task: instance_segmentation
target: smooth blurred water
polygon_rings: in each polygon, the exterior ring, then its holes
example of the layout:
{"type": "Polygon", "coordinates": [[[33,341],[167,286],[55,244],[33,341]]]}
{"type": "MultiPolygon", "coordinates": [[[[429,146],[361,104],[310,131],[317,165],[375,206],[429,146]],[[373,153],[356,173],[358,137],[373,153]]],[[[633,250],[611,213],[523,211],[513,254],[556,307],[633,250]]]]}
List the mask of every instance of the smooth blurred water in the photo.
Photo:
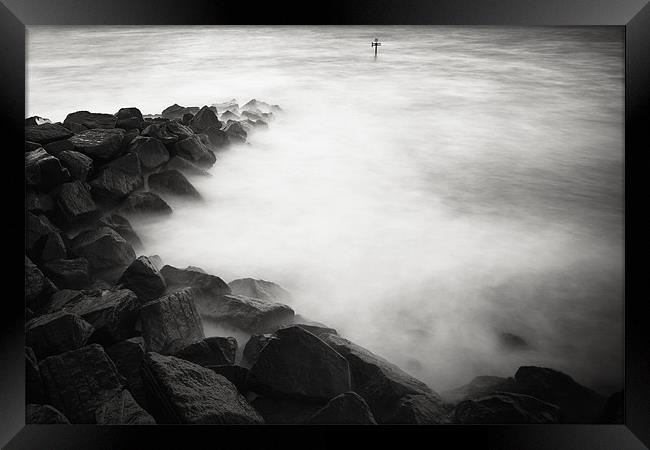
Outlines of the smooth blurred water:
{"type": "Polygon", "coordinates": [[[566,371],[580,382],[606,390],[622,383],[623,229],[623,136],[624,42],[621,28],[383,27],[28,27],[28,113],[63,121],[67,113],[78,110],[113,113],[121,107],[137,106],[145,113],[158,113],[168,105],[199,106],[237,98],[241,105],[253,97],[282,105],[285,111],[267,130],[250,135],[249,144],[221,153],[209,179],[192,179],[206,200],[198,206],[169,199],[175,211],[171,219],[135,223],[149,254],[159,254],[167,264],[199,266],[227,280],[250,276],[278,282],[294,293],[293,307],[299,313],[339,329],[341,333],[389,359],[438,390],[454,387],[480,374],[512,375],[519,365],[542,365],[566,371]],[[530,349],[508,350],[499,343],[500,332],[516,333],[530,343],[530,349]],[[369,42],[376,36],[383,42],[376,60],[369,42]]]}

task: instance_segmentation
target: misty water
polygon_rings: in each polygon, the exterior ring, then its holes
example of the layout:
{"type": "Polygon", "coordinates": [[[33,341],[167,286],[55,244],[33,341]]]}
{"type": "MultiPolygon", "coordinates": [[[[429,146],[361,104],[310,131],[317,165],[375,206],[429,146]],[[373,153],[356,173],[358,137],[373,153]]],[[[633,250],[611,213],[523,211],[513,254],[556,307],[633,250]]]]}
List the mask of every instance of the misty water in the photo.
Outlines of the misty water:
{"type": "Polygon", "coordinates": [[[209,178],[191,178],[205,200],[198,204],[169,199],[175,213],[169,218],[133,222],[145,245],[144,254],[159,254],[165,263],[181,267],[195,265],[228,281],[247,276],[277,282],[292,292],[295,312],[338,329],[339,333],[393,362],[440,392],[459,385],[480,374],[511,376],[520,365],[542,365],[567,372],[578,381],[606,392],[622,384],[623,338],[623,123],[624,55],[623,30],[616,28],[431,27],[28,27],[28,115],[40,115],[59,122],[75,110],[115,113],[120,107],[137,106],[145,114],[156,114],[169,105],[200,106],[237,98],[240,105],[255,97],[284,108],[267,130],[251,133],[248,145],[238,145],[220,153],[209,178]],[[509,348],[499,336],[512,332],[529,343],[526,347],[509,348]],[[376,36],[383,42],[375,59],[370,43],[376,36]]]}

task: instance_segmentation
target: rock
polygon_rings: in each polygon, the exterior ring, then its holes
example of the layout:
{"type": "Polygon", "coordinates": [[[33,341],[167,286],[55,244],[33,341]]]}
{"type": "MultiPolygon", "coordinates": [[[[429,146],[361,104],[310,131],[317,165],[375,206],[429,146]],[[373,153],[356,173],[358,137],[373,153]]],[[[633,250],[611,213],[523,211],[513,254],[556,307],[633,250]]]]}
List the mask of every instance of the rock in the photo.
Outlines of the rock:
{"type": "Polygon", "coordinates": [[[241,366],[232,364],[225,365],[208,365],[207,368],[224,377],[233,384],[242,395],[244,395],[248,392],[247,381],[249,370],[241,366]]]}
{"type": "Polygon", "coordinates": [[[78,134],[83,132],[87,130],[87,128],[80,124],[76,123],[70,123],[64,126],[74,134],[78,134]]]}
{"type": "Polygon", "coordinates": [[[257,128],[268,128],[268,123],[263,120],[260,119],[253,122],[252,125],[257,128]]]}
{"type": "Polygon", "coordinates": [[[193,130],[189,127],[175,121],[171,121],[166,124],[167,131],[177,136],[178,136],[179,140],[185,139],[195,134],[193,130]]]}
{"type": "Polygon", "coordinates": [[[71,245],[72,250],[78,255],[87,259],[91,269],[99,270],[126,267],[131,264],[135,258],[135,253],[131,245],[112,229],[108,227],[101,227],[82,232],[72,240],[71,245]]]}
{"type": "Polygon", "coordinates": [[[197,307],[202,317],[217,323],[223,323],[251,333],[267,333],[275,331],[281,326],[291,324],[293,320],[294,312],[291,308],[283,304],[261,300],[244,296],[224,295],[216,298],[199,298],[197,307]]]}
{"type": "Polygon", "coordinates": [[[339,394],[350,390],[350,373],[348,362],[337,352],[320,339],[299,327],[290,327],[276,331],[277,339],[270,340],[262,349],[255,363],[250,370],[249,381],[254,391],[270,395],[282,395],[315,399],[327,400],[339,394]]]}
{"type": "Polygon", "coordinates": [[[115,344],[107,348],[106,352],[115,365],[118,371],[126,380],[126,385],[129,390],[138,404],[147,409],[148,405],[140,372],[140,367],[144,357],[144,340],[140,337],[133,337],[115,344]]]}
{"type": "Polygon", "coordinates": [[[76,315],[64,312],[59,312],[37,317],[28,322],[26,332],[26,344],[32,348],[36,357],[40,360],[49,356],[58,354],[84,346],[94,331],[94,327],[80,317],[76,315]]]}
{"type": "Polygon", "coordinates": [[[77,180],[68,183],[64,183],[54,194],[57,211],[62,220],[68,224],[76,224],[96,218],[101,213],[93,199],[90,192],[90,186],[84,182],[77,180]]]}
{"type": "Polygon", "coordinates": [[[42,214],[46,214],[52,212],[54,208],[54,202],[52,198],[48,194],[42,193],[35,191],[27,191],[26,193],[25,204],[26,210],[36,215],[42,214]]]}
{"type": "Polygon", "coordinates": [[[83,289],[90,283],[89,268],[88,261],[84,258],[77,258],[75,259],[56,259],[48,261],[43,264],[43,269],[45,273],[59,288],[78,289],[83,289]]]}
{"type": "Polygon", "coordinates": [[[140,313],[141,317],[142,333],[147,351],[152,351],[165,354],[172,354],[190,344],[204,338],[202,323],[194,304],[194,295],[191,289],[187,288],[164,296],[159,299],[147,303],[142,306],[140,313]]]}
{"type": "Polygon", "coordinates": [[[57,287],[47,278],[43,274],[37,266],[25,255],[25,297],[26,305],[33,310],[36,310],[46,304],[52,294],[57,291],[57,287]]]}
{"type": "Polygon", "coordinates": [[[44,149],[40,148],[31,152],[25,152],[25,179],[28,187],[47,191],[63,183],[69,179],[70,175],[67,169],[63,167],[58,159],[47,153],[44,149]]]}
{"type": "Polygon", "coordinates": [[[63,289],[58,291],[51,295],[49,302],[39,311],[44,314],[48,314],[56,312],[61,311],[65,306],[74,304],[81,299],[84,295],[81,290],[67,289],[63,289]]]}
{"type": "Polygon", "coordinates": [[[95,410],[116,392],[122,389],[120,377],[114,365],[100,345],[93,344],[58,355],[49,357],[42,361],[39,366],[49,401],[52,405],[63,413],[73,423],[95,423],[95,410]]]}
{"type": "Polygon", "coordinates": [[[279,285],[275,283],[263,280],[257,280],[250,278],[243,278],[241,279],[233,280],[228,284],[233,295],[242,295],[268,301],[281,302],[291,302],[292,300],[291,294],[279,285]]]}
{"type": "Polygon", "coordinates": [[[242,118],[249,119],[253,121],[253,122],[262,119],[261,112],[254,112],[246,110],[242,112],[242,118]]]}
{"type": "Polygon", "coordinates": [[[456,406],[454,417],[456,423],[465,424],[507,424],[511,423],[524,424],[559,423],[559,408],[556,406],[527,395],[508,393],[496,393],[491,395],[473,400],[464,400],[456,406]]]}
{"type": "Polygon", "coordinates": [[[74,151],[74,146],[68,138],[63,140],[55,141],[50,143],[44,144],[43,148],[50,154],[58,158],[61,153],[65,151],[74,151]]]}
{"type": "Polygon", "coordinates": [[[448,412],[445,406],[437,395],[427,394],[409,394],[400,399],[393,415],[387,419],[385,423],[394,424],[424,424],[424,425],[449,423],[448,412]]]}
{"type": "Polygon", "coordinates": [[[169,161],[170,157],[168,150],[166,148],[161,142],[154,138],[150,137],[138,136],[132,140],[129,147],[129,151],[137,155],[141,163],[143,169],[152,170],[169,161]]]}
{"type": "Polygon", "coordinates": [[[122,143],[124,136],[124,130],[120,129],[89,129],[73,136],[70,138],[75,150],[84,154],[96,161],[108,160],[119,156],[122,150],[122,143]]]}
{"type": "Polygon", "coordinates": [[[211,370],[178,358],[151,353],[147,353],[142,366],[142,376],[151,404],[155,405],[152,410],[159,423],[206,424],[256,424],[263,423],[263,419],[227,379],[215,373],[211,370]]]}
{"type": "MultiPolygon", "coordinates": [[[[41,250],[40,259],[41,262],[45,262],[55,260],[67,258],[67,252],[65,244],[60,234],[53,231],[43,238],[43,245],[41,250]]],[[[48,273],[48,277],[54,280],[57,286],[61,287],[56,279],[48,273]]]]}
{"type": "Polygon", "coordinates": [[[127,108],[121,108],[115,115],[116,121],[115,128],[121,128],[127,130],[138,129],[142,126],[143,120],[142,114],[138,108],[132,107],[127,108]]]}
{"type": "Polygon", "coordinates": [[[230,120],[238,121],[242,119],[236,114],[229,110],[227,110],[221,115],[220,120],[223,122],[230,120]]]}
{"type": "Polygon", "coordinates": [[[178,156],[174,156],[164,167],[164,170],[177,170],[187,175],[211,176],[208,172],[196,165],[182,157],[178,156]]]}
{"type": "Polygon", "coordinates": [[[307,422],[313,424],[357,424],[364,425],[377,424],[367,404],[363,398],[354,392],[346,392],[332,398],[327,404],[316,412],[307,422]]]}
{"type": "Polygon", "coordinates": [[[162,295],[167,287],[164,279],[155,265],[147,256],[139,256],[124,272],[119,281],[124,287],[133,291],[141,302],[145,302],[156,299],[162,295]]]}
{"type": "Polygon", "coordinates": [[[266,424],[305,424],[323,405],[324,401],[316,402],[293,398],[276,398],[263,396],[255,398],[251,403],[263,418],[266,424]]]}
{"type": "Polygon", "coordinates": [[[191,287],[198,294],[210,295],[211,297],[229,294],[231,291],[227,284],[219,277],[207,274],[198,268],[192,268],[180,269],[166,264],[160,271],[169,287],[191,287]]]}
{"type": "Polygon", "coordinates": [[[175,150],[178,155],[196,164],[203,166],[211,166],[216,162],[216,158],[214,154],[200,139],[196,134],[191,137],[181,140],[175,144],[175,150]]]}
{"type": "Polygon", "coordinates": [[[248,111],[253,111],[257,110],[261,112],[262,111],[270,111],[274,108],[269,104],[265,102],[255,99],[253,99],[248,102],[242,106],[242,109],[248,111]]]}
{"type": "Polygon", "coordinates": [[[617,391],[608,398],[601,414],[599,422],[609,424],[620,424],[624,423],[624,391],[617,391]]]}
{"type": "Polygon", "coordinates": [[[175,352],[174,356],[194,363],[205,367],[212,366],[230,365],[234,364],[237,348],[237,341],[231,337],[210,337],[190,344],[175,352]]]}
{"type": "Polygon", "coordinates": [[[511,350],[515,350],[524,349],[530,346],[522,337],[511,333],[505,333],[505,332],[498,335],[500,345],[506,349],[511,350]]]}
{"type": "Polygon", "coordinates": [[[102,291],[97,295],[86,295],[71,305],[63,307],[65,311],[78,315],[94,327],[94,332],[92,336],[92,342],[96,342],[106,346],[131,338],[137,334],[135,326],[139,315],[140,303],[134,293],[126,288],[113,291],[102,291]]]}
{"type": "MultiPolygon", "coordinates": [[[[43,215],[38,215],[27,212],[26,215],[26,249],[28,253],[35,249],[35,247],[39,245],[39,242],[43,242],[48,235],[54,233],[59,233],[59,229],[53,225],[47,217],[43,215]]],[[[40,248],[38,253],[40,254],[40,248]]]]}
{"type": "Polygon", "coordinates": [[[181,122],[184,125],[189,125],[191,121],[194,116],[192,113],[187,113],[183,114],[181,122]]]}
{"type": "Polygon", "coordinates": [[[230,141],[241,142],[246,142],[247,133],[243,125],[239,122],[233,121],[228,123],[224,130],[228,136],[230,141]]]}
{"type": "Polygon", "coordinates": [[[31,347],[25,347],[25,395],[26,403],[42,403],[44,401],[44,389],[39,369],[38,362],[31,347]]]}
{"type": "Polygon", "coordinates": [[[41,146],[43,145],[34,142],[26,141],[25,142],[25,152],[28,152],[36,150],[43,147],[41,146]]]}
{"type": "Polygon", "coordinates": [[[49,119],[38,116],[32,116],[25,119],[25,126],[33,126],[40,125],[52,122],[49,119]]]}
{"type": "Polygon", "coordinates": [[[99,219],[100,226],[106,226],[113,229],[115,231],[135,248],[142,248],[142,243],[140,239],[133,229],[129,221],[125,218],[117,214],[112,214],[110,215],[99,219]]]}
{"type": "Polygon", "coordinates": [[[177,170],[164,170],[166,171],[150,174],[148,180],[149,188],[157,192],[186,197],[201,198],[200,194],[181,172],[177,170]]]}
{"type": "Polygon", "coordinates": [[[185,114],[193,114],[199,111],[199,107],[183,107],[177,104],[171,106],[164,109],[161,114],[164,117],[170,119],[182,118],[185,114]]]}
{"type": "Polygon", "coordinates": [[[119,212],[129,215],[146,214],[160,214],[164,215],[173,213],[170,206],[156,194],[151,192],[135,192],[128,196],[119,208],[119,212]]]}
{"type": "Polygon", "coordinates": [[[116,120],[115,116],[111,114],[97,113],[93,113],[86,111],[76,111],[78,112],[71,113],[67,115],[63,123],[64,127],[72,123],[78,124],[83,126],[87,129],[108,129],[115,128],[116,120]]]}
{"type": "Polygon", "coordinates": [[[99,425],[107,425],[111,424],[122,425],[133,425],[156,424],[154,418],[141,407],[134,399],[130,392],[126,389],[119,392],[115,392],[114,395],[106,399],[95,411],[96,423],[99,425]]]}
{"type": "Polygon", "coordinates": [[[68,424],[70,423],[66,417],[59,411],[50,405],[36,404],[27,404],[25,411],[26,414],[25,419],[25,424],[68,424]]]}
{"type": "Polygon", "coordinates": [[[353,390],[362,396],[370,406],[376,420],[380,423],[384,423],[394,415],[399,405],[400,399],[406,395],[413,394],[426,394],[437,395],[427,385],[404,372],[401,369],[367,350],[347,340],[335,335],[322,336],[324,341],[344,357],[349,363],[353,390]]]}
{"type": "Polygon", "coordinates": [[[141,136],[149,137],[154,138],[158,141],[165,145],[171,145],[178,141],[178,136],[171,133],[167,130],[165,123],[152,123],[142,130],[141,136]]]}
{"type": "Polygon", "coordinates": [[[514,379],[494,376],[477,376],[469,383],[460,387],[441,393],[444,398],[454,403],[463,400],[486,396],[491,393],[497,391],[509,391],[514,385],[514,379]]]}
{"type": "Polygon", "coordinates": [[[93,192],[98,198],[111,201],[117,201],[126,197],[137,189],[143,186],[143,180],[139,158],[135,153],[128,153],[125,155],[116,159],[103,168],[99,173],[97,177],[90,182],[93,192]]]}
{"type": "Polygon", "coordinates": [[[43,145],[52,142],[67,139],[74,135],[72,132],[60,124],[49,124],[45,124],[25,127],[25,140],[43,145]]]}
{"type": "Polygon", "coordinates": [[[72,177],[80,181],[86,181],[89,175],[93,170],[93,162],[91,158],[81,153],[70,150],[66,150],[59,153],[58,157],[61,163],[69,172],[72,177]]]}
{"type": "Polygon", "coordinates": [[[216,114],[213,110],[206,106],[204,106],[195,114],[190,123],[190,127],[197,133],[202,133],[209,128],[214,126],[219,127],[221,126],[216,114]]]}
{"type": "Polygon", "coordinates": [[[256,362],[259,355],[263,348],[267,345],[270,340],[276,339],[278,338],[271,334],[262,334],[260,335],[252,335],[246,344],[243,351],[243,356],[250,366],[251,366],[256,362]]]}
{"type": "Polygon", "coordinates": [[[222,147],[228,144],[229,140],[228,136],[226,132],[220,129],[220,127],[212,126],[205,130],[205,133],[208,137],[209,143],[214,147],[222,147]]]}
{"type": "Polygon", "coordinates": [[[294,325],[302,328],[319,337],[325,336],[331,334],[337,335],[338,334],[336,330],[325,326],[308,324],[298,323],[294,321],[294,325]]]}

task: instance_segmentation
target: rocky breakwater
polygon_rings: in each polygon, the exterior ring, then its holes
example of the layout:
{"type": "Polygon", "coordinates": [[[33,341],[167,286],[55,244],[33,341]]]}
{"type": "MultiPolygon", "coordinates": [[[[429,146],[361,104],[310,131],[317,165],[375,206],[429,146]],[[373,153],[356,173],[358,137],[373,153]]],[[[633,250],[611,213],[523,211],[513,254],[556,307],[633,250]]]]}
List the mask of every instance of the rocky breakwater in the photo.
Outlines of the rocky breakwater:
{"type": "Polygon", "coordinates": [[[313,424],[423,424],[516,422],[538,423],[604,420],[603,411],[617,411],[615,401],[609,402],[565,375],[547,368],[521,367],[513,379],[493,377],[460,388],[443,397],[421,381],[381,357],[339,335],[335,329],[295,314],[290,293],[273,282],[248,278],[226,281],[197,267],[180,268],[167,265],[156,256],[138,254],[143,246],[128,218],[144,214],[160,218],[173,212],[167,201],[171,195],[201,202],[201,195],[190,182],[193,176],[209,176],[208,170],[233,143],[245,143],[249,133],[266,126],[281,109],[255,99],[241,106],[235,100],[210,106],[196,107],[169,106],[160,115],[143,116],[137,108],[121,108],[115,115],[80,111],[69,114],[62,124],[38,117],[26,119],[26,243],[25,247],[27,423],[153,424],[157,423],[216,424],[306,423],[313,424]],[[236,331],[241,341],[232,336],[205,336],[204,326],[210,324],[236,331]]]}

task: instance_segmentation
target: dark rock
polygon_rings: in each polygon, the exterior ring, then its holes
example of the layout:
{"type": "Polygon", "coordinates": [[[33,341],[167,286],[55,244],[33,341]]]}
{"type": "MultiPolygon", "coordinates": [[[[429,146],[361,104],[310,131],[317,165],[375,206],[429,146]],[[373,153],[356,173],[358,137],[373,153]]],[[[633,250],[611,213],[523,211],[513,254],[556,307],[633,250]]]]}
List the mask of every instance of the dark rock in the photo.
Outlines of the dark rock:
{"type": "Polygon", "coordinates": [[[38,143],[27,141],[25,141],[25,152],[28,152],[36,150],[43,147],[42,146],[42,145],[38,143]]]}
{"type": "Polygon", "coordinates": [[[149,188],[154,191],[173,195],[186,197],[201,198],[200,194],[181,172],[177,170],[164,170],[166,171],[150,174],[148,180],[149,188]]]}
{"type": "Polygon", "coordinates": [[[437,395],[427,394],[410,394],[401,398],[396,406],[394,414],[387,419],[385,423],[394,424],[423,424],[425,425],[449,423],[448,412],[445,406],[437,395]]]}
{"type": "Polygon", "coordinates": [[[52,122],[49,119],[38,116],[32,116],[25,119],[25,126],[33,126],[40,125],[52,122]]]}
{"type": "Polygon", "coordinates": [[[47,153],[44,149],[40,148],[31,152],[25,152],[25,179],[28,187],[39,189],[47,191],[67,181],[70,177],[68,170],[62,166],[59,160],[55,157],[47,153]]]}
{"type": "Polygon", "coordinates": [[[195,134],[193,130],[189,127],[182,124],[174,121],[169,121],[166,126],[167,131],[177,136],[178,136],[179,140],[185,139],[195,134]]]}
{"type": "Polygon", "coordinates": [[[141,302],[146,302],[160,297],[164,292],[166,288],[166,284],[164,279],[157,268],[149,258],[145,256],[140,256],[125,270],[119,281],[124,287],[133,291],[141,302]]]}
{"type": "Polygon", "coordinates": [[[275,331],[281,326],[291,324],[293,320],[294,312],[291,308],[283,304],[261,300],[244,296],[224,295],[216,298],[198,298],[197,307],[202,317],[217,323],[223,323],[251,333],[267,333],[275,331]]]}
{"type": "Polygon", "coordinates": [[[249,371],[248,369],[238,365],[230,364],[226,365],[210,365],[205,367],[224,377],[233,384],[242,395],[244,395],[248,392],[247,379],[249,371]]]}
{"type": "Polygon", "coordinates": [[[620,424],[624,423],[625,412],[624,411],[624,391],[617,391],[608,398],[600,417],[600,423],[613,424],[620,424]]]}
{"type": "MultiPolygon", "coordinates": [[[[43,238],[43,246],[41,251],[40,260],[41,262],[45,262],[53,260],[63,259],[67,257],[67,252],[65,244],[60,234],[53,231],[43,238]]],[[[55,278],[48,273],[47,276],[54,280],[58,287],[62,287],[55,278]]]]}
{"type": "Polygon", "coordinates": [[[198,268],[193,268],[179,269],[170,265],[166,265],[160,270],[166,282],[169,287],[190,287],[198,293],[213,296],[229,295],[231,291],[227,284],[219,277],[207,274],[198,268]]]}
{"type": "Polygon", "coordinates": [[[99,220],[99,224],[102,226],[106,226],[111,228],[115,231],[135,248],[142,248],[142,243],[140,239],[133,229],[129,221],[125,218],[117,214],[111,214],[111,215],[104,217],[99,220]]]}
{"type": "Polygon", "coordinates": [[[559,408],[556,406],[527,395],[508,393],[494,393],[494,394],[476,399],[463,401],[456,406],[454,417],[456,423],[465,424],[500,424],[523,423],[529,424],[558,423],[559,419],[559,408]]]}
{"type": "Polygon", "coordinates": [[[199,107],[183,107],[177,104],[171,106],[164,109],[161,114],[164,117],[169,119],[182,118],[186,114],[193,114],[199,111],[199,107]]]}
{"type": "Polygon", "coordinates": [[[125,130],[138,129],[142,126],[143,118],[142,114],[138,108],[132,107],[127,108],[122,108],[115,114],[116,122],[115,127],[125,129],[125,130]]]}
{"type": "Polygon", "coordinates": [[[209,143],[214,147],[222,147],[228,144],[229,140],[228,136],[226,132],[220,129],[220,127],[212,126],[205,130],[205,133],[208,137],[209,143]]]}
{"type": "Polygon", "coordinates": [[[142,136],[154,138],[160,142],[165,145],[171,145],[178,141],[178,136],[171,133],[167,130],[165,123],[152,123],[142,130],[141,135],[142,136]]]}
{"type": "Polygon", "coordinates": [[[275,283],[263,280],[257,280],[250,278],[243,278],[241,279],[234,280],[229,283],[228,284],[233,295],[242,295],[268,301],[281,302],[291,302],[292,298],[290,293],[279,285],[275,283]]]}
{"type": "Polygon", "coordinates": [[[268,123],[261,119],[259,120],[254,121],[252,125],[255,127],[260,128],[268,128],[268,123]]]}
{"type": "Polygon", "coordinates": [[[27,404],[25,411],[26,414],[25,419],[25,424],[68,424],[70,423],[66,417],[59,411],[50,405],[36,404],[27,404]]]}
{"type": "Polygon", "coordinates": [[[425,384],[409,375],[393,364],[363,348],[347,340],[335,335],[328,335],[322,337],[326,343],[333,348],[347,360],[350,366],[352,385],[352,389],[363,397],[368,403],[376,420],[383,424],[394,415],[401,398],[409,394],[426,394],[437,395],[425,384]]]}
{"type": "Polygon", "coordinates": [[[278,338],[271,334],[262,334],[260,335],[252,335],[246,344],[243,351],[243,356],[246,362],[251,366],[256,362],[259,355],[262,350],[270,340],[278,338]]]}
{"type": "Polygon", "coordinates": [[[187,175],[211,176],[208,172],[196,165],[182,157],[178,156],[174,156],[164,167],[165,170],[178,170],[183,173],[187,175]]]}
{"type": "Polygon", "coordinates": [[[150,137],[138,136],[132,140],[129,149],[133,153],[137,155],[140,160],[143,169],[151,170],[156,168],[167,162],[170,157],[168,150],[166,148],[161,142],[154,138],[150,137]]]}
{"type": "Polygon", "coordinates": [[[77,180],[68,183],[64,183],[54,194],[57,210],[62,220],[69,224],[75,224],[92,219],[98,216],[100,212],[91,195],[89,186],[84,182],[77,180]]]}
{"type": "Polygon", "coordinates": [[[43,215],[38,215],[27,212],[26,215],[26,236],[25,243],[27,252],[30,252],[51,233],[59,233],[59,229],[53,225],[47,217],[43,215]]]}
{"type": "Polygon", "coordinates": [[[64,312],[59,312],[37,317],[28,322],[26,332],[26,344],[32,348],[36,357],[40,360],[49,356],[58,354],[84,346],[94,331],[93,326],[77,315],[64,312]]]}
{"type": "Polygon", "coordinates": [[[363,398],[354,392],[345,392],[333,398],[323,407],[316,412],[308,421],[308,423],[315,424],[359,424],[364,425],[377,424],[367,404],[363,398]]]}
{"type": "Polygon", "coordinates": [[[220,123],[215,112],[207,106],[204,106],[195,114],[190,123],[190,127],[197,133],[201,133],[213,126],[220,127],[220,123]]]}
{"type": "Polygon", "coordinates": [[[120,212],[127,215],[146,214],[171,214],[173,209],[156,194],[151,192],[134,192],[123,202],[119,209],[120,212]]]}
{"type": "Polygon", "coordinates": [[[138,404],[147,409],[148,405],[141,376],[140,371],[140,367],[144,357],[144,340],[140,337],[134,337],[129,339],[122,341],[107,348],[106,352],[115,365],[118,371],[126,380],[126,385],[138,404]]]}
{"type": "Polygon", "coordinates": [[[196,164],[203,166],[211,166],[216,162],[216,158],[214,154],[201,140],[199,136],[193,135],[191,137],[181,140],[175,144],[175,150],[178,155],[196,164]]]}
{"type": "Polygon", "coordinates": [[[70,123],[64,126],[74,134],[78,134],[83,132],[87,130],[87,128],[80,124],[76,123],[70,123]]]}
{"type": "Polygon", "coordinates": [[[71,176],[76,179],[82,181],[86,181],[89,175],[93,170],[93,160],[89,157],[79,152],[67,150],[59,153],[58,157],[62,165],[67,168],[71,176]]]}
{"type": "Polygon", "coordinates": [[[139,129],[132,129],[125,131],[122,143],[122,145],[120,153],[127,153],[129,150],[129,148],[134,139],[140,136],[140,132],[139,129]]]}
{"type": "Polygon", "coordinates": [[[514,386],[514,379],[494,376],[477,376],[470,383],[442,393],[442,396],[449,401],[456,402],[463,400],[481,397],[485,396],[496,391],[510,391],[514,386]]]}
{"type": "Polygon", "coordinates": [[[43,145],[52,142],[67,139],[74,135],[72,132],[60,124],[41,124],[43,125],[26,126],[25,131],[25,141],[34,142],[43,145]]]}
{"type": "Polygon", "coordinates": [[[26,256],[25,259],[25,297],[26,305],[33,310],[36,310],[46,304],[52,294],[57,291],[57,287],[46,277],[44,275],[36,265],[26,256]]]}
{"type": "Polygon", "coordinates": [[[137,155],[133,153],[127,153],[127,154],[115,160],[103,168],[98,175],[90,183],[94,194],[102,199],[116,201],[124,198],[143,185],[143,178],[141,172],[141,167],[139,159],[137,155]]]}
{"type": "Polygon", "coordinates": [[[50,213],[54,208],[54,202],[52,198],[47,194],[34,191],[27,191],[25,201],[26,210],[36,215],[46,213],[50,213]]]}
{"type": "Polygon", "coordinates": [[[65,151],[74,151],[74,146],[68,138],[63,140],[56,141],[49,143],[43,145],[44,149],[50,154],[58,158],[61,153],[65,151]]]}
{"type": "Polygon", "coordinates": [[[183,114],[181,122],[184,125],[189,125],[191,121],[194,116],[192,113],[187,113],[183,114]]]}
{"type": "Polygon", "coordinates": [[[60,288],[77,289],[81,289],[87,286],[90,282],[88,261],[84,258],[78,258],[76,259],[56,259],[48,261],[43,264],[43,270],[48,277],[60,288]]]}
{"type": "Polygon", "coordinates": [[[174,356],[194,363],[205,367],[209,366],[234,365],[237,348],[237,341],[231,337],[210,337],[190,344],[175,352],[174,356]]]}
{"type": "Polygon", "coordinates": [[[251,403],[263,418],[266,424],[305,424],[323,405],[324,401],[316,402],[303,399],[291,398],[279,398],[262,396],[256,398],[251,403]]]}
{"type": "Polygon", "coordinates": [[[140,304],[135,294],[126,288],[114,291],[102,291],[97,295],[87,295],[69,306],[65,306],[64,310],[79,316],[92,325],[95,330],[91,338],[92,342],[96,342],[106,346],[131,338],[137,334],[135,327],[140,308],[140,304]]]}
{"type": "Polygon", "coordinates": [[[249,381],[256,392],[271,395],[284,395],[327,400],[339,394],[350,390],[350,373],[348,363],[342,356],[320,339],[299,327],[289,327],[277,331],[277,339],[270,340],[262,349],[255,363],[250,370],[249,381]]]}
{"type": "Polygon", "coordinates": [[[94,160],[108,160],[119,156],[122,150],[122,143],[124,136],[124,130],[120,129],[89,129],[73,136],[70,138],[75,150],[84,154],[90,157],[94,160]]]}
{"type": "Polygon", "coordinates": [[[141,407],[134,399],[129,391],[125,389],[120,392],[115,392],[114,395],[106,399],[95,411],[96,423],[99,425],[106,425],[110,424],[121,425],[135,425],[154,424],[156,423],[152,416],[141,407]]]}
{"type": "Polygon", "coordinates": [[[231,382],[211,370],[178,358],[151,353],[147,353],[142,366],[142,376],[150,401],[154,415],[159,423],[210,424],[254,424],[263,423],[263,419],[246,401],[231,382]]]}
{"type": "Polygon", "coordinates": [[[338,334],[336,330],[325,326],[308,324],[298,323],[294,322],[293,326],[294,325],[302,328],[319,337],[331,334],[337,335],[338,334]]]}
{"type": "Polygon", "coordinates": [[[220,119],[224,122],[230,120],[238,121],[242,119],[236,114],[229,110],[227,110],[221,115],[220,119]]]}
{"type": "Polygon", "coordinates": [[[510,350],[514,350],[523,349],[529,347],[528,343],[521,337],[517,335],[510,333],[504,333],[506,332],[498,334],[499,341],[502,347],[510,350]]]}
{"type": "Polygon", "coordinates": [[[89,262],[90,268],[98,270],[125,267],[131,264],[135,258],[135,253],[131,245],[117,233],[108,227],[100,227],[100,228],[88,230],[81,233],[72,240],[71,246],[73,251],[78,255],[86,258],[89,262]]]}
{"type": "Polygon", "coordinates": [[[25,398],[27,403],[42,403],[44,400],[44,389],[39,370],[38,362],[34,353],[30,347],[25,347],[25,398]]]}
{"type": "Polygon", "coordinates": [[[87,129],[110,129],[115,128],[116,118],[113,114],[93,113],[86,111],[76,111],[78,112],[71,113],[67,115],[63,123],[64,126],[68,126],[72,123],[78,124],[83,126],[87,129]]]}
{"type": "Polygon", "coordinates": [[[81,290],[67,289],[63,289],[51,295],[49,302],[39,311],[45,314],[51,314],[62,310],[66,306],[74,304],[82,298],[84,294],[81,290]]]}
{"type": "Polygon", "coordinates": [[[62,412],[73,423],[95,423],[95,410],[116,392],[122,389],[120,377],[114,365],[100,345],[93,344],[58,355],[49,357],[42,361],[39,365],[49,403],[62,412]]]}
{"type": "Polygon", "coordinates": [[[241,122],[232,121],[228,123],[224,130],[227,135],[231,141],[240,142],[246,142],[247,132],[241,122]]]}
{"type": "Polygon", "coordinates": [[[187,288],[167,295],[143,305],[140,312],[141,318],[142,333],[147,351],[153,351],[165,354],[172,354],[190,344],[204,338],[202,323],[194,304],[194,295],[191,289],[187,288]]]}

